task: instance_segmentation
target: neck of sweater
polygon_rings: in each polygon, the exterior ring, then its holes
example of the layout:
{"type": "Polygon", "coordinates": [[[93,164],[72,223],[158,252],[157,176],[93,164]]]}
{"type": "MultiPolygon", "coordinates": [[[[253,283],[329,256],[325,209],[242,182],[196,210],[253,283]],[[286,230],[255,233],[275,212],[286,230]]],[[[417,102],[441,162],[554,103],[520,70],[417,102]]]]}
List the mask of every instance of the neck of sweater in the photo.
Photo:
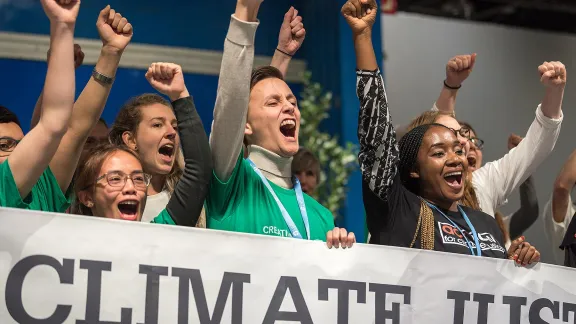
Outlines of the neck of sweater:
{"type": "Polygon", "coordinates": [[[278,186],[289,189],[293,188],[291,167],[292,157],[283,157],[275,153],[261,147],[254,145],[248,147],[249,154],[248,158],[258,167],[266,178],[278,186]]]}

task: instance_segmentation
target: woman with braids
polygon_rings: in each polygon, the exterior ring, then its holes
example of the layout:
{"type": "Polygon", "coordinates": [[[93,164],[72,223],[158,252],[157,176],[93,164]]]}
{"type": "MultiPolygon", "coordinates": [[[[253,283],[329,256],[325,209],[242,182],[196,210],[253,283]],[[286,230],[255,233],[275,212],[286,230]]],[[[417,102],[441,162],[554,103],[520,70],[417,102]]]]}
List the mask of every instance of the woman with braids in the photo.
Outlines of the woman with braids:
{"type": "Polygon", "coordinates": [[[342,7],[342,13],[353,31],[357,60],[357,92],[361,105],[358,134],[361,147],[359,156],[363,177],[363,194],[371,239],[370,243],[417,248],[480,256],[515,259],[518,263],[525,264],[537,262],[540,257],[539,252],[522,238],[513,242],[509,250],[505,251],[502,235],[494,218],[480,211],[459,205],[466,185],[463,180],[468,171],[468,162],[455,130],[439,124],[430,124],[417,127],[406,134],[398,144],[389,113],[382,77],[379,71],[371,39],[371,29],[378,13],[376,0],[350,0],[342,7]]]}
{"type": "MultiPolygon", "coordinates": [[[[170,98],[177,121],[176,127],[180,136],[185,163],[183,175],[177,183],[168,203],[151,221],[155,223],[195,226],[199,218],[208,189],[212,173],[212,163],[208,139],[191,97],[185,85],[181,68],[177,65],[169,63],[153,63],[145,76],[153,87],[170,98]]],[[[152,176],[146,172],[139,154],[125,145],[103,144],[92,149],[88,154],[84,154],[78,170],[78,175],[75,185],[76,196],[82,206],[81,214],[140,222],[146,206],[148,189],[152,176]]]]}

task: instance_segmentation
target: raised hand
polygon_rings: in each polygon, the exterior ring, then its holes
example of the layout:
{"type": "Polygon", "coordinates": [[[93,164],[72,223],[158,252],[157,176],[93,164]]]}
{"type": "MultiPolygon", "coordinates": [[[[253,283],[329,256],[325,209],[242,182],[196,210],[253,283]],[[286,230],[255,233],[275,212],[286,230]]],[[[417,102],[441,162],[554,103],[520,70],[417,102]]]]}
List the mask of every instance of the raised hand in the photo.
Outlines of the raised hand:
{"type": "Polygon", "coordinates": [[[567,77],[567,72],[565,67],[563,63],[556,61],[551,62],[545,62],[541,65],[538,68],[541,78],[541,82],[547,87],[562,88],[565,86],[567,77]]]}
{"type": "Polygon", "coordinates": [[[61,23],[71,25],[75,24],[79,10],[80,6],[80,0],[41,0],[42,6],[46,14],[52,23],[61,23]]]}
{"type": "Polygon", "coordinates": [[[353,232],[348,233],[345,228],[341,228],[336,227],[327,233],[327,237],[326,242],[329,249],[333,247],[338,248],[341,246],[343,249],[347,248],[351,248],[356,241],[355,236],[353,232]]]}
{"type": "Polygon", "coordinates": [[[97,25],[98,32],[103,43],[103,48],[113,50],[119,52],[123,52],[126,47],[129,43],[133,35],[133,28],[127,19],[113,9],[109,5],[101,11],[97,20],[96,27],[97,25]]]}
{"type": "Polygon", "coordinates": [[[525,241],[525,237],[521,236],[512,242],[511,246],[508,250],[508,255],[509,259],[513,260],[519,265],[524,266],[539,262],[541,256],[539,251],[533,246],[529,243],[525,241]]]}
{"type": "Polygon", "coordinates": [[[476,58],[476,54],[469,55],[459,55],[454,57],[450,59],[446,66],[446,84],[451,87],[458,88],[464,80],[466,80],[471,73],[475,63],[476,58]]]}
{"type": "MultiPolygon", "coordinates": [[[[74,57],[75,69],[76,69],[82,65],[85,55],[81,48],[82,47],[78,44],[74,44],[74,57]]],[[[51,55],[51,51],[52,50],[48,49],[47,54],[47,61],[49,61],[51,55]]]]}
{"type": "Polygon", "coordinates": [[[376,0],[349,0],[342,6],[341,12],[355,35],[359,35],[367,32],[371,32],[372,27],[375,22],[378,12],[376,0]]]}
{"type": "Polygon", "coordinates": [[[182,70],[180,66],[172,63],[152,63],[145,76],[151,86],[161,93],[168,96],[172,101],[189,96],[184,80],[182,70]]]}
{"type": "Polygon", "coordinates": [[[278,47],[278,49],[292,56],[296,53],[301,46],[305,38],[306,34],[302,20],[302,17],[298,15],[298,11],[292,6],[285,15],[283,23],[280,29],[278,47]]]}
{"type": "Polygon", "coordinates": [[[516,147],[523,139],[523,138],[515,134],[511,134],[508,139],[508,149],[511,150],[511,149],[516,147]]]}

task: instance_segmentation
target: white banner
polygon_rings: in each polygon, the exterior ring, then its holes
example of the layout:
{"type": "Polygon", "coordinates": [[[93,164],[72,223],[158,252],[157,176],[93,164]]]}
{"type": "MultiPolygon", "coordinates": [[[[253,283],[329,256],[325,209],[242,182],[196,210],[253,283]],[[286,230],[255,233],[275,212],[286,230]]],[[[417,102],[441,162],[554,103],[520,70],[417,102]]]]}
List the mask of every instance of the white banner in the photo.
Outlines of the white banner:
{"type": "Polygon", "coordinates": [[[351,249],[328,250],[324,243],[187,228],[6,209],[0,209],[0,323],[66,323],[89,324],[136,323],[151,324],[218,323],[249,324],[290,323],[413,324],[480,323],[576,323],[576,270],[539,263],[531,269],[518,267],[511,261],[406,249],[358,244],[351,249]]]}

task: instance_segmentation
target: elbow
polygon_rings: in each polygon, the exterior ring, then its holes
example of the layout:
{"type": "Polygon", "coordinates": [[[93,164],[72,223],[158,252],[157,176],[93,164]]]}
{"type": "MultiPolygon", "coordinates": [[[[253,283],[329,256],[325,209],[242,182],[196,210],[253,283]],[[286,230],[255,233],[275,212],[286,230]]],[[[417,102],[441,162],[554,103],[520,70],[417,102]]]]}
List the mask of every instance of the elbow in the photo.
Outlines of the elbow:
{"type": "Polygon", "coordinates": [[[553,190],[555,195],[557,194],[561,194],[566,195],[564,194],[569,194],[573,187],[574,183],[570,181],[566,181],[566,180],[560,177],[558,178],[557,178],[554,184],[554,188],[553,190]]]}

